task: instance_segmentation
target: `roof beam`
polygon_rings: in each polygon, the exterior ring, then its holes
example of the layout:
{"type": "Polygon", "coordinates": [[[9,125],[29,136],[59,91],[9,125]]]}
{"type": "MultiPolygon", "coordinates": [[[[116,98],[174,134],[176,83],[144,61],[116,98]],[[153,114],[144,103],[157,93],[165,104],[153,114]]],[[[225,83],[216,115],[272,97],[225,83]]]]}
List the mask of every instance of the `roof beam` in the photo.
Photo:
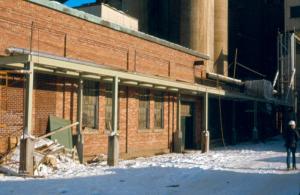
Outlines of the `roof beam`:
{"type": "Polygon", "coordinates": [[[225,98],[233,99],[248,100],[252,101],[265,102],[286,105],[284,102],[276,99],[267,100],[262,98],[258,98],[245,95],[245,94],[226,91],[222,89],[218,88],[211,87],[203,85],[176,81],[165,78],[155,76],[151,76],[138,73],[126,72],[127,71],[118,70],[91,63],[79,62],[74,62],[66,58],[60,58],[58,59],[54,57],[40,56],[27,54],[23,55],[2,57],[0,59],[0,63],[6,64],[10,67],[14,67],[10,64],[14,64],[18,63],[21,64],[25,62],[32,61],[35,65],[35,69],[40,70],[41,68],[41,72],[50,72],[49,67],[52,73],[56,73],[52,70],[58,69],[59,70],[66,70],[66,77],[70,73],[74,73],[71,75],[77,77],[78,73],[84,73],[86,78],[94,79],[107,78],[112,78],[116,76],[121,80],[134,82],[140,84],[138,85],[146,87],[146,85],[152,88],[154,86],[161,86],[165,89],[172,89],[185,90],[193,92],[202,93],[208,93],[214,96],[221,96],[225,98]]]}
{"type": "Polygon", "coordinates": [[[22,63],[26,63],[30,61],[29,59],[29,55],[16,55],[14,56],[9,56],[1,57],[0,60],[0,65],[15,64],[22,63]]]}

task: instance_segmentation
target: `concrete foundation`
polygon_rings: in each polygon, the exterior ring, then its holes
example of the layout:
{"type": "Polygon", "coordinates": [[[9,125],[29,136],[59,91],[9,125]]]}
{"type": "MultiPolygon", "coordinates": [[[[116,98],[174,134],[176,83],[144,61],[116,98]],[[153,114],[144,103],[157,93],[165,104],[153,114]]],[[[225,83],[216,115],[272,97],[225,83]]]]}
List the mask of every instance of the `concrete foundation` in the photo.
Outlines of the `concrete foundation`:
{"type": "Polygon", "coordinates": [[[209,152],[210,148],[209,146],[210,144],[210,135],[209,131],[203,131],[202,133],[201,148],[202,153],[206,153],[209,152]]]}
{"type": "Polygon", "coordinates": [[[118,164],[119,158],[119,137],[116,135],[111,135],[113,136],[109,136],[108,141],[109,142],[108,149],[108,155],[107,164],[110,166],[116,166],[118,164]]]}

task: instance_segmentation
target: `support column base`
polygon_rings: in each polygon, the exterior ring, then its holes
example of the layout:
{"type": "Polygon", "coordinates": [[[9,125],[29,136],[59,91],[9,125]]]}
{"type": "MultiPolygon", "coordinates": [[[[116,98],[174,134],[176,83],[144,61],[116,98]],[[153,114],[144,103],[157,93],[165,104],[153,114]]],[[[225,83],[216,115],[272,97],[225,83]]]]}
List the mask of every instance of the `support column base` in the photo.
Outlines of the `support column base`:
{"type": "Polygon", "coordinates": [[[77,145],[76,143],[78,157],[80,162],[80,163],[84,163],[84,141],[83,141],[84,139],[82,134],[79,134],[78,136],[77,145]]]}
{"type": "Polygon", "coordinates": [[[116,135],[112,135],[114,136],[109,136],[108,139],[108,153],[107,164],[110,166],[117,166],[119,161],[119,137],[116,135]]]}
{"type": "Polygon", "coordinates": [[[176,133],[177,137],[176,135],[176,140],[174,146],[174,153],[182,153],[184,149],[183,148],[182,134],[180,133],[176,133]]]}
{"type": "Polygon", "coordinates": [[[33,176],[34,174],[34,167],[33,163],[34,159],[33,155],[34,149],[34,142],[33,140],[29,138],[24,138],[26,139],[21,139],[20,144],[20,160],[19,173],[23,175],[29,176],[33,176]]]}
{"type": "Polygon", "coordinates": [[[202,132],[201,149],[202,153],[206,153],[209,152],[210,148],[209,149],[210,141],[210,135],[208,130],[202,132]]]}

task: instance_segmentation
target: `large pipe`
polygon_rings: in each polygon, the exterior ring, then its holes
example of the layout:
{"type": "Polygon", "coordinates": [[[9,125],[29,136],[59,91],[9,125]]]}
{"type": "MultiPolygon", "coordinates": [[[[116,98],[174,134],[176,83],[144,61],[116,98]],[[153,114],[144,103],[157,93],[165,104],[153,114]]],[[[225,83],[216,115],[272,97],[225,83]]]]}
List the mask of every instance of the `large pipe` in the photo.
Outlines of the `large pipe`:
{"type": "Polygon", "coordinates": [[[233,84],[241,86],[244,84],[241,80],[237,79],[236,79],[229,77],[219,74],[208,72],[207,75],[207,77],[212,79],[222,81],[224,82],[233,84]]]}
{"type": "Polygon", "coordinates": [[[212,72],[213,70],[214,40],[214,0],[181,0],[181,5],[180,28],[180,44],[187,47],[192,49],[209,55],[211,59],[206,62],[208,72],[209,71],[212,72]]]}
{"type": "Polygon", "coordinates": [[[215,61],[214,66],[215,71],[219,74],[228,75],[228,0],[215,0],[214,21],[214,57],[215,61]]]}

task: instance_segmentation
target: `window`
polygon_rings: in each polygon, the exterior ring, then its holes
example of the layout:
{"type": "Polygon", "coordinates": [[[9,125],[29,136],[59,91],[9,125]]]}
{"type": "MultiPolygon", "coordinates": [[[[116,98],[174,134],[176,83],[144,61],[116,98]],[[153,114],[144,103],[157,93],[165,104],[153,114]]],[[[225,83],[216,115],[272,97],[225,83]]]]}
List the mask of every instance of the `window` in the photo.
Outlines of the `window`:
{"type": "MultiPolygon", "coordinates": [[[[112,131],[113,126],[112,109],[112,84],[106,84],[105,87],[105,100],[106,98],[105,107],[105,130],[110,131],[112,131]]],[[[121,117],[118,117],[118,123],[117,121],[118,127],[119,130],[119,118],[121,117]]],[[[118,109],[118,116],[120,116],[120,109],[118,109]]],[[[120,104],[120,97],[118,100],[118,104],[120,104]]],[[[120,108],[120,105],[117,106],[120,108]]]]}
{"type": "Polygon", "coordinates": [[[99,101],[98,96],[99,98],[99,83],[94,81],[84,81],[83,88],[83,107],[82,120],[83,126],[89,128],[94,129],[98,128],[98,115],[99,101]]]}
{"type": "Polygon", "coordinates": [[[161,91],[160,93],[156,93],[154,97],[155,102],[154,115],[154,127],[157,129],[163,129],[164,127],[164,95],[161,91]]]}
{"type": "Polygon", "coordinates": [[[300,6],[293,6],[295,7],[291,7],[290,10],[290,17],[293,18],[299,18],[300,16],[300,6]]]}
{"type": "Polygon", "coordinates": [[[147,89],[140,89],[139,98],[139,129],[149,129],[150,127],[150,91],[147,89]]]}

